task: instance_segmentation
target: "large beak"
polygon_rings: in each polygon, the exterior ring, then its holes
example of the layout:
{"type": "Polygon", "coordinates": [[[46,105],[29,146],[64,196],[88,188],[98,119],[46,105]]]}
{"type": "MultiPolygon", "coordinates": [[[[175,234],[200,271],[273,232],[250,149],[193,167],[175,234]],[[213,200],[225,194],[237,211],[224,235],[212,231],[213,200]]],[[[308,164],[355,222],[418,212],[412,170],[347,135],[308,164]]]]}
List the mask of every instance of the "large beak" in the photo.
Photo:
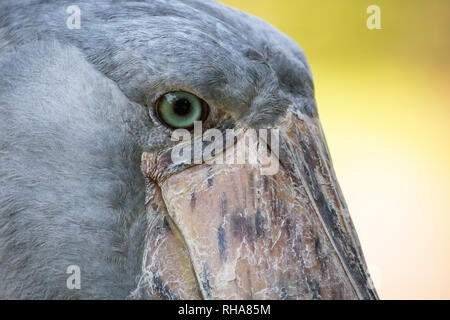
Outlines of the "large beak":
{"type": "MultiPolygon", "coordinates": [[[[264,139],[258,136],[258,144],[269,144],[270,155],[258,154],[263,161],[253,164],[199,164],[180,171],[170,170],[167,155],[143,154],[143,171],[149,179],[147,206],[150,226],[147,238],[143,283],[152,298],[189,299],[376,299],[377,295],[371,283],[357,237],[335,176],[319,120],[292,110],[279,125],[279,139],[264,139]],[[279,163],[275,172],[267,172],[267,164],[279,163]],[[278,152],[274,152],[273,141],[278,143],[278,152]]],[[[248,143],[236,143],[226,148],[227,154],[240,153],[239,148],[248,148],[248,143]]],[[[246,139],[246,133],[239,138],[246,139]]]]}

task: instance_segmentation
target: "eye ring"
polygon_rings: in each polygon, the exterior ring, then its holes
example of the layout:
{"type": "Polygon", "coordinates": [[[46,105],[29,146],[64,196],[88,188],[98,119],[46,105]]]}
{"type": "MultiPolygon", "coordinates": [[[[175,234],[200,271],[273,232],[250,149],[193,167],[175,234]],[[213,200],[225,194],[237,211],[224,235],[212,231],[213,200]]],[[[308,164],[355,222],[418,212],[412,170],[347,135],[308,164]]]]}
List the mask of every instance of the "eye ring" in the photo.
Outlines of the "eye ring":
{"type": "Polygon", "coordinates": [[[161,96],[156,103],[156,114],[161,123],[172,129],[177,129],[181,128],[186,129],[191,129],[194,125],[194,121],[205,121],[209,114],[209,106],[204,100],[188,92],[182,91],[172,91],[174,92],[169,92],[161,96]]]}

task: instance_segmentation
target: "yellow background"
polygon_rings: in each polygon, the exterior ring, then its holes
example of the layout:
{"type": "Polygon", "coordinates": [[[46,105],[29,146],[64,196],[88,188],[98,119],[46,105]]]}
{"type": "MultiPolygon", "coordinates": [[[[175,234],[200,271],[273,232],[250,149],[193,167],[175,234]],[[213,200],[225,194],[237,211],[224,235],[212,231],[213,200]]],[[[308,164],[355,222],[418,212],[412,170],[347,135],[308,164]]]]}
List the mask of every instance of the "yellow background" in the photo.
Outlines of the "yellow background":
{"type": "Polygon", "coordinates": [[[365,256],[379,294],[382,299],[450,299],[450,151],[449,147],[450,91],[450,0],[423,1],[303,0],[223,0],[223,2],[263,18],[295,39],[305,51],[313,72],[320,117],[325,131],[336,171],[364,250],[365,256]],[[369,30],[366,25],[368,5],[377,4],[381,10],[381,30],[369,30]]]}

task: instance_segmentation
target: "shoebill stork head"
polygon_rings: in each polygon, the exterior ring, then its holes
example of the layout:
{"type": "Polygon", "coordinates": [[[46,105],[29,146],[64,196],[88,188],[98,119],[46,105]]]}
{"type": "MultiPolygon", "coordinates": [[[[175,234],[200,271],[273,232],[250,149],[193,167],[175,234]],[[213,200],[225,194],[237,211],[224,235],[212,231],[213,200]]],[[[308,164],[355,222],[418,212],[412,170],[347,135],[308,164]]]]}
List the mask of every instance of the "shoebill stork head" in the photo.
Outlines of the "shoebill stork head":
{"type": "MultiPolygon", "coordinates": [[[[100,299],[105,298],[204,299],[369,299],[377,297],[371,285],[358,240],[335,176],[317,112],[311,72],[303,52],[294,41],[260,19],[212,1],[80,1],[80,30],[66,27],[68,1],[4,1],[0,6],[0,203],[0,298],[61,298],[100,299]],[[231,150],[240,152],[248,143],[238,144],[253,128],[278,132],[278,152],[268,156],[279,165],[277,171],[266,175],[263,162],[238,164],[201,161],[178,163],[173,160],[173,150],[182,143],[171,139],[176,128],[190,134],[195,121],[200,121],[201,130],[241,130],[232,143],[223,143],[212,158],[231,150]],[[80,288],[67,287],[68,266],[79,266],[80,288]]],[[[257,144],[272,148],[270,139],[259,134],[257,144]]]]}

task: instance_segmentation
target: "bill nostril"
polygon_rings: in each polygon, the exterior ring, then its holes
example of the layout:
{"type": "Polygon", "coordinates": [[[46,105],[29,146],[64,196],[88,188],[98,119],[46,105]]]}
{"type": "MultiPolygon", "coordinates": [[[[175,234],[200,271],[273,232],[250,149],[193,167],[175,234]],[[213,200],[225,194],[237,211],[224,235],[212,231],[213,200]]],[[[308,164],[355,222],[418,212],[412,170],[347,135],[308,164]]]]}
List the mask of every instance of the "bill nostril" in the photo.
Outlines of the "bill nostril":
{"type": "Polygon", "coordinates": [[[157,183],[161,178],[165,169],[159,160],[157,154],[149,152],[143,152],[141,158],[141,170],[144,176],[149,179],[157,183]]]}

